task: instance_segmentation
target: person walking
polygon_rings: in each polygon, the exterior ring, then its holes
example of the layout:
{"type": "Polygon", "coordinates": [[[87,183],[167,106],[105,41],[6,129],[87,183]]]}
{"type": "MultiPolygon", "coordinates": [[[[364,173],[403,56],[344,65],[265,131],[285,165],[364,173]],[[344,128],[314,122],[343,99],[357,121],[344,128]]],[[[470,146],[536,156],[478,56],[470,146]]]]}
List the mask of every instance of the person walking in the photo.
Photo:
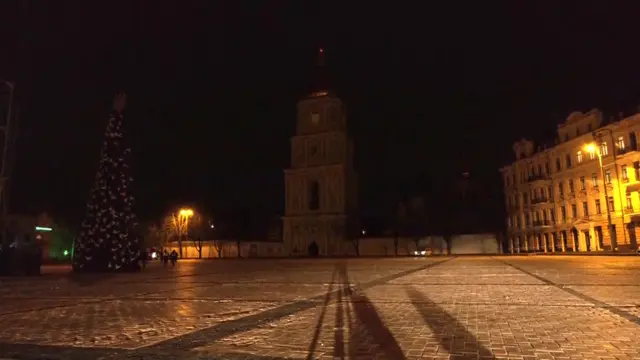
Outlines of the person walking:
{"type": "Polygon", "coordinates": [[[174,250],[173,249],[170,256],[172,265],[174,268],[177,262],[178,257],[178,253],[174,250]]]}

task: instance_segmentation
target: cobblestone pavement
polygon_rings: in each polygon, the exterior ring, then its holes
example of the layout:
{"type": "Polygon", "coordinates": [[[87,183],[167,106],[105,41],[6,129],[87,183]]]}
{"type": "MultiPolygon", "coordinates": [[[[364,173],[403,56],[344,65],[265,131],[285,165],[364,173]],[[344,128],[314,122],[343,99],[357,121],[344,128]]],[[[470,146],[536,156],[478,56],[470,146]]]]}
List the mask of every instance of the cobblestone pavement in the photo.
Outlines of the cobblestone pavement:
{"type": "Polygon", "coordinates": [[[489,358],[523,359],[640,359],[640,257],[559,256],[355,259],[343,260],[241,260],[181,261],[176,268],[163,268],[155,263],[143,273],[106,276],[64,276],[59,274],[33,279],[0,279],[0,358],[27,359],[369,359],[463,359],[489,358]]]}

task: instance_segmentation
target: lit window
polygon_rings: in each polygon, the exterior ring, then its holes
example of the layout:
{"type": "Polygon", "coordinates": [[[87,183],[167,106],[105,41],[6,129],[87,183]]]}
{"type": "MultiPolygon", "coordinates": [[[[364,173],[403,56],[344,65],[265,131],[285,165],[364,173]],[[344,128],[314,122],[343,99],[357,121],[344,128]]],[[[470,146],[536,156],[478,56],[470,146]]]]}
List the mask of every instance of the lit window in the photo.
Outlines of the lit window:
{"type": "Polygon", "coordinates": [[[622,165],[621,168],[621,173],[622,179],[623,181],[627,181],[629,180],[628,176],[627,167],[626,165],[622,165]]]}
{"type": "Polygon", "coordinates": [[[610,184],[611,182],[611,172],[610,170],[606,170],[605,173],[605,183],[610,184]]]}
{"type": "Polygon", "coordinates": [[[597,175],[596,173],[592,173],[592,186],[594,187],[598,187],[598,182],[597,175]]]}
{"type": "Polygon", "coordinates": [[[626,197],[626,205],[627,209],[633,209],[631,194],[627,194],[626,197]]]}
{"type": "Polygon", "coordinates": [[[625,149],[625,145],[624,138],[623,136],[619,136],[617,140],[617,146],[620,150],[624,150],[625,149]]]}
{"type": "Polygon", "coordinates": [[[583,156],[582,151],[578,151],[577,154],[577,161],[579,164],[582,163],[583,159],[583,156]]]}
{"type": "Polygon", "coordinates": [[[594,151],[590,151],[589,153],[588,151],[589,157],[590,160],[594,160],[596,156],[595,152],[594,151]]]}
{"type": "Polygon", "coordinates": [[[606,142],[602,142],[600,148],[601,146],[601,155],[604,156],[608,155],[608,149],[607,144],[606,142]]]}

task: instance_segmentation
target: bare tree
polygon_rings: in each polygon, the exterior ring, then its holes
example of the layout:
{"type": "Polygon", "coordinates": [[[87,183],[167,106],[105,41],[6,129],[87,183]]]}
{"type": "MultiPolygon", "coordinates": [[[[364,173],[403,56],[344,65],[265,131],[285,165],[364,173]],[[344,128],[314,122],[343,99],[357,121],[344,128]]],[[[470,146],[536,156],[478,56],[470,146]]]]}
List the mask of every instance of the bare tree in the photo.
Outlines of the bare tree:
{"type": "Polygon", "coordinates": [[[428,224],[423,199],[419,197],[413,197],[408,202],[408,206],[405,206],[406,210],[406,214],[404,217],[403,232],[414,241],[416,251],[419,251],[419,245],[420,239],[426,236],[428,232],[428,224]]]}
{"type": "Polygon", "coordinates": [[[236,241],[237,252],[237,256],[238,258],[242,257],[241,254],[241,239],[238,237],[236,237],[236,241]]]}
{"type": "Polygon", "coordinates": [[[406,207],[404,203],[399,203],[397,211],[394,226],[393,233],[394,237],[393,241],[394,247],[394,255],[398,256],[399,239],[401,234],[403,234],[403,228],[407,222],[407,211],[406,207]]]}
{"type": "Polygon", "coordinates": [[[143,246],[147,248],[158,248],[162,247],[165,243],[167,237],[165,232],[163,228],[158,226],[154,223],[147,223],[145,227],[140,230],[144,231],[143,238],[143,246]]]}
{"type": "Polygon", "coordinates": [[[176,237],[178,244],[180,258],[183,258],[183,241],[188,241],[190,232],[191,234],[194,228],[198,228],[202,223],[202,215],[195,213],[189,216],[183,216],[178,212],[169,214],[165,219],[163,227],[164,231],[168,234],[168,238],[176,237]]]}
{"type": "Polygon", "coordinates": [[[358,236],[353,236],[351,239],[352,244],[353,244],[356,255],[356,256],[360,256],[359,246],[360,244],[360,237],[358,236]]]}
{"type": "Polygon", "coordinates": [[[222,258],[223,245],[223,241],[221,240],[214,240],[213,243],[213,245],[217,252],[217,256],[218,258],[222,258]]]}
{"type": "Polygon", "coordinates": [[[198,256],[200,259],[202,258],[203,240],[208,238],[210,235],[209,227],[207,223],[203,219],[201,215],[195,214],[190,222],[192,222],[188,229],[188,232],[193,242],[194,246],[198,252],[198,256]]]}

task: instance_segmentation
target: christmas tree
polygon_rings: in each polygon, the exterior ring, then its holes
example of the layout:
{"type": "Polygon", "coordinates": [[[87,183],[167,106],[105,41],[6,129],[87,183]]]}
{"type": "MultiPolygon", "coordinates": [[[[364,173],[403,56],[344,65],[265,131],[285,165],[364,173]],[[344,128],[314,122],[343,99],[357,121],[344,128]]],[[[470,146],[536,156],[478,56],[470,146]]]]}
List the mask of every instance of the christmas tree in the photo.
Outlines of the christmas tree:
{"type": "Polygon", "coordinates": [[[123,112],[126,102],[126,94],[118,94],[114,101],[113,111],[110,113],[101,155],[100,164],[87,206],[86,214],[76,244],[74,254],[74,270],[79,272],[126,271],[137,270],[140,250],[140,242],[134,231],[137,221],[133,209],[132,184],[133,180],[130,165],[131,148],[127,147],[123,124],[123,112]]]}

